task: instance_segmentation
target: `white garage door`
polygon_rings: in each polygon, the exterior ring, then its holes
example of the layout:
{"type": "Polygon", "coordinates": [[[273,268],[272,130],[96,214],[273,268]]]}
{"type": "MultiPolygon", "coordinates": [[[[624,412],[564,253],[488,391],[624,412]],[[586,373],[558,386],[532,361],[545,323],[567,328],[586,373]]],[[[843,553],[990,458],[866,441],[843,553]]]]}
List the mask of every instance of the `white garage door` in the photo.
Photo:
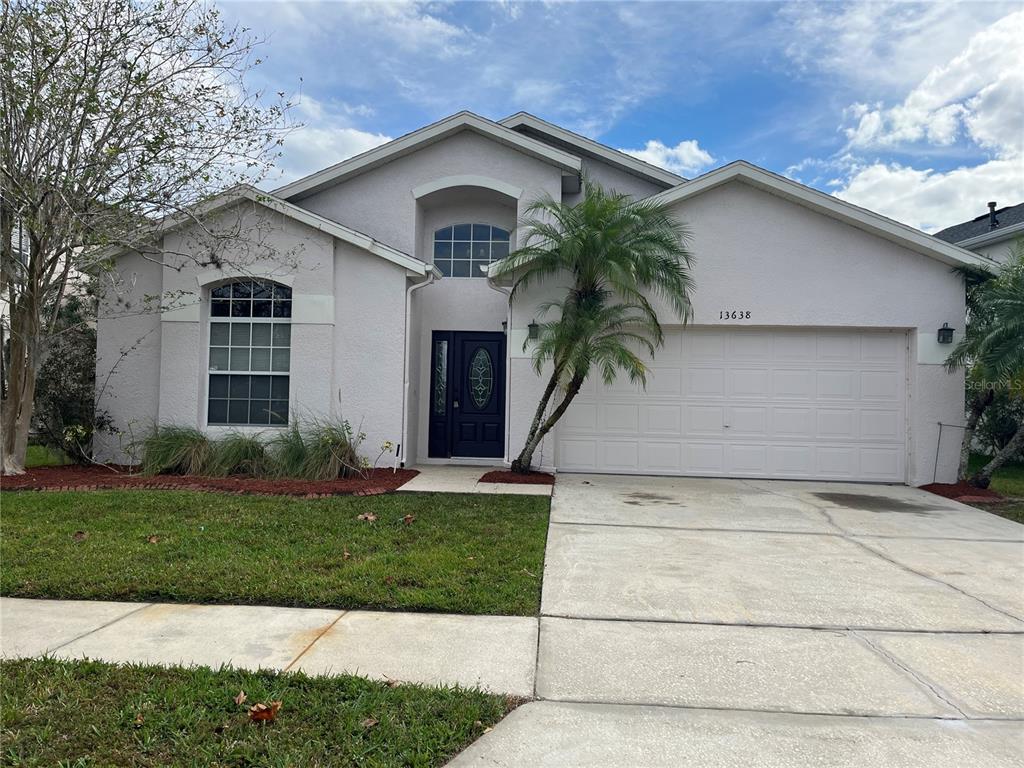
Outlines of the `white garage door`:
{"type": "Polygon", "coordinates": [[[665,346],[657,352],[645,391],[620,376],[611,387],[592,377],[558,426],[557,459],[559,470],[651,474],[852,480],[904,482],[907,336],[904,331],[719,330],[691,329],[667,331],[665,346]]]}

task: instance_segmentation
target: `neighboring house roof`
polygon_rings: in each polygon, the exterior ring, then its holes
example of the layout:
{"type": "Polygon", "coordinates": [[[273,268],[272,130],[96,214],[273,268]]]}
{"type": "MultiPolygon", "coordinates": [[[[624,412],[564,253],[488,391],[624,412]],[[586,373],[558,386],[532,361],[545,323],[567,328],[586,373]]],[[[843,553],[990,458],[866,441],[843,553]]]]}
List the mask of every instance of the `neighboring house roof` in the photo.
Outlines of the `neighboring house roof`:
{"type": "Polygon", "coordinates": [[[581,160],[576,156],[467,111],[462,111],[432,124],[274,190],[274,194],[283,199],[301,198],[411,153],[462,131],[469,130],[560,168],[568,173],[577,174],[581,171],[581,160]]]}
{"type": "MultiPolygon", "coordinates": [[[[424,275],[434,270],[432,266],[412,256],[382,243],[363,233],[357,231],[248,185],[239,185],[203,202],[188,212],[167,217],[147,231],[147,236],[161,236],[195,222],[200,218],[244,200],[249,200],[267,208],[371,253],[419,275],[424,275]]],[[[127,248],[116,248],[121,252],[127,248]]]]}
{"type": "Polygon", "coordinates": [[[939,239],[906,225],[743,161],[736,161],[646,199],[668,204],[687,199],[734,180],[739,181],[828,216],[950,265],[992,265],[991,260],[939,239]]]}
{"type": "Polygon", "coordinates": [[[543,120],[526,112],[520,112],[499,121],[501,124],[528,135],[539,134],[557,141],[575,152],[598,159],[633,175],[666,187],[671,187],[683,182],[685,178],[623,152],[543,120]]]}
{"type": "Polygon", "coordinates": [[[988,212],[969,221],[946,228],[933,235],[939,239],[966,247],[974,247],[1018,235],[1024,235],[1024,202],[1016,205],[1005,207],[994,212],[998,223],[998,227],[992,228],[988,212]]]}

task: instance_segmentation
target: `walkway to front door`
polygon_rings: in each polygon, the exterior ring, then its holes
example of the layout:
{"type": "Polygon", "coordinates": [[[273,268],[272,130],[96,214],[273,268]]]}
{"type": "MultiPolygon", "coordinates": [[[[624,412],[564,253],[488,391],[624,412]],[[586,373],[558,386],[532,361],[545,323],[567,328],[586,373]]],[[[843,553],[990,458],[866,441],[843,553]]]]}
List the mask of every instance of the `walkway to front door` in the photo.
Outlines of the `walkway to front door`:
{"type": "Polygon", "coordinates": [[[497,332],[435,331],[432,336],[429,437],[429,457],[434,458],[464,457],[483,458],[502,458],[504,453],[505,387],[505,334],[497,332]]]}

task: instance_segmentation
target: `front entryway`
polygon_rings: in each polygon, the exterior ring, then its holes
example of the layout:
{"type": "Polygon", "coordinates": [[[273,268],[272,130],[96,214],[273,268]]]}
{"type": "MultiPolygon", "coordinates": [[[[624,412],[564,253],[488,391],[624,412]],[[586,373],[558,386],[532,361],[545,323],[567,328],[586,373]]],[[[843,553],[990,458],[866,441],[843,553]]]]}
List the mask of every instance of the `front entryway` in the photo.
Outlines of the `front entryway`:
{"type": "Polygon", "coordinates": [[[464,457],[475,458],[500,458],[504,457],[505,403],[505,334],[497,332],[435,331],[432,335],[429,436],[429,457],[434,458],[464,457]]]}

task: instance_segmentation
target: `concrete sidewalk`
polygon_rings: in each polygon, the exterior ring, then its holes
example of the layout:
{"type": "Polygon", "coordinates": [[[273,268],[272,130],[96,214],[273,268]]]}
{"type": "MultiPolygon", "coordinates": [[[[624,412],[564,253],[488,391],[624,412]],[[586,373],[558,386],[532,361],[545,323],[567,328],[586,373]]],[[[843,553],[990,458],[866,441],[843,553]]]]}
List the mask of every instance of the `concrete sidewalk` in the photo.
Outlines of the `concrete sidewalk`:
{"type": "Polygon", "coordinates": [[[461,493],[551,496],[553,486],[544,484],[485,483],[480,482],[480,478],[489,471],[502,470],[504,467],[486,466],[443,465],[418,465],[412,468],[420,473],[397,490],[401,492],[420,492],[461,493]]]}
{"type": "Polygon", "coordinates": [[[432,685],[458,685],[524,697],[533,696],[538,624],[536,618],[374,612],[266,607],[39,600],[0,598],[0,655],[9,658],[48,655],[60,658],[87,658],[117,663],[141,663],[219,666],[227,664],[240,668],[303,671],[312,674],[355,674],[366,677],[432,685]]]}

